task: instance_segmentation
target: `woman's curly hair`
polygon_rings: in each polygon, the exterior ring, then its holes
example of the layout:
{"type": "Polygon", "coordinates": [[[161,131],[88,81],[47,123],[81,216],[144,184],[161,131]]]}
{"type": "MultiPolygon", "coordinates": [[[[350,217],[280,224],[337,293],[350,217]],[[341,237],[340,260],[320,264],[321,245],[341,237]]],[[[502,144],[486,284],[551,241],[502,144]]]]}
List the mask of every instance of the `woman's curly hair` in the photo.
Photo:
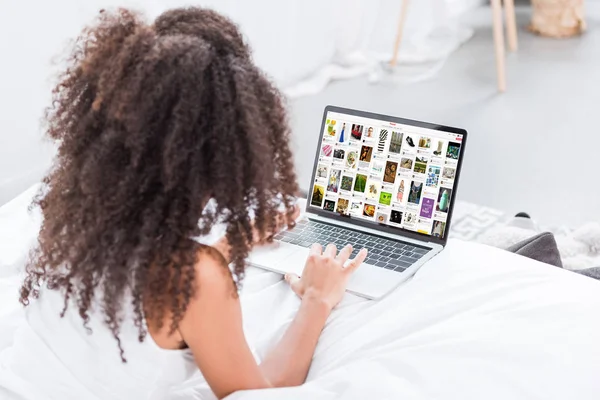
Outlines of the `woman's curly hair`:
{"type": "Polygon", "coordinates": [[[191,238],[207,234],[218,221],[224,221],[236,286],[243,277],[246,259],[253,242],[253,225],[264,240],[276,225],[276,217],[282,206],[291,217],[297,186],[289,144],[289,131],[282,96],[252,62],[248,48],[236,26],[226,18],[208,9],[184,8],[165,12],[149,25],[139,15],[123,9],[113,12],[102,11],[94,24],[84,30],[75,43],[68,66],[54,90],[52,105],[47,111],[47,134],[59,144],[57,159],[34,204],[40,205],[44,218],[36,248],[32,251],[20,299],[25,306],[38,295],[42,284],[65,293],[63,315],[72,301],[87,328],[91,303],[98,301],[107,323],[118,343],[123,308],[131,301],[140,342],[146,334],[145,318],[161,330],[165,317],[171,317],[170,333],[176,330],[195,291],[195,266],[201,246],[191,238]],[[205,207],[211,198],[216,207],[205,207]]]}

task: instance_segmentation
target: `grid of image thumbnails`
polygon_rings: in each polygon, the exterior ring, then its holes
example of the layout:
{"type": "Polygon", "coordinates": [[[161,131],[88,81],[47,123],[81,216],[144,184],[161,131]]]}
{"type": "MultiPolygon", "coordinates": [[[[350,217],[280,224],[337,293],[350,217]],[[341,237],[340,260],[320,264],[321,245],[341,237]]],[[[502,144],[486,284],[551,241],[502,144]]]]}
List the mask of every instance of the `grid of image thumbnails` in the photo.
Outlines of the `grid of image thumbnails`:
{"type": "Polygon", "coordinates": [[[372,125],[352,122],[353,117],[329,119],[329,114],[325,126],[315,178],[310,200],[311,205],[325,210],[390,226],[410,230],[440,238],[444,238],[447,218],[461,146],[461,136],[453,140],[414,133],[402,127],[390,128],[383,122],[373,121],[372,125]]]}

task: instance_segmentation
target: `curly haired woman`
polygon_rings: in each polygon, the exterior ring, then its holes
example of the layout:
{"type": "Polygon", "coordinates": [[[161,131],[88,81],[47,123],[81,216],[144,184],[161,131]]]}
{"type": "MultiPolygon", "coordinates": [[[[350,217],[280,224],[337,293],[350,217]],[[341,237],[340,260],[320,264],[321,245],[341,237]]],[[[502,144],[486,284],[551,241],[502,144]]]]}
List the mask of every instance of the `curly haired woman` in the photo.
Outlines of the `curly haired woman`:
{"type": "Polygon", "coordinates": [[[149,25],[131,11],[104,12],[76,41],[69,65],[55,89],[47,118],[47,135],[58,143],[58,157],[36,202],[45,217],[27,268],[20,299],[27,308],[26,323],[18,330],[14,344],[0,355],[0,399],[166,399],[171,389],[199,369],[217,397],[222,398],[238,390],[299,385],[304,382],[319,336],[333,307],[341,300],[351,272],[364,260],[366,250],[348,262],[352,249],[313,246],[302,276],[285,277],[302,301],[298,313],[281,340],[258,366],[244,337],[238,288],[244,276],[245,260],[252,247],[264,242],[285,225],[291,226],[298,215],[294,196],[297,190],[285,113],[280,94],[252,63],[249,51],[234,23],[211,11],[191,8],[167,11],[149,25]],[[226,235],[212,247],[199,242],[217,224],[224,224],[226,235]]]}

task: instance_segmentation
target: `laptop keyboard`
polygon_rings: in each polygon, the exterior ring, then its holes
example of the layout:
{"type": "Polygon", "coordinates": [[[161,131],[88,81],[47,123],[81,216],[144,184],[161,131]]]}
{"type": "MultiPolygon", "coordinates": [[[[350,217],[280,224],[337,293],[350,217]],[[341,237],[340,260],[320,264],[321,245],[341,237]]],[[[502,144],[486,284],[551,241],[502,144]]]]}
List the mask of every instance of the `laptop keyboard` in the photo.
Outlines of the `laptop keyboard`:
{"type": "Polygon", "coordinates": [[[315,243],[319,243],[324,247],[330,243],[335,244],[338,250],[349,244],[353,245],[352,259],[363,248],[368,248],[368,254],[365,263],[395,271],[401,272],[416,262],[427,253],[430,249],[386,238],[332,225],[309,220],[299,222],[292,230],[279,233],[273,239],[308,248],[315,243]]]}

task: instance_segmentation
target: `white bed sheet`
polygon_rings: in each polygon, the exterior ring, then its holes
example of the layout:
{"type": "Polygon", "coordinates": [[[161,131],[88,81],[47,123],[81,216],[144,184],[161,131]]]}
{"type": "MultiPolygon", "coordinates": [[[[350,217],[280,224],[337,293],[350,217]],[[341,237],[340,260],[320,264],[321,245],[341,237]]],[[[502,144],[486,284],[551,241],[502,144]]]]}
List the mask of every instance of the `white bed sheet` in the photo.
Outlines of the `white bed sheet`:
{"type": "MultiPolygon", "coordinates": [[[[438,256],[426,265],[409,281],[383,300],[375,303],[348,294],[331,316],[320,339],[306,384],[300,387],[235,393],[229,399],[366,399],[562,399],[597,400],[600,389],[600,282],[483,245],[455,240],[438,256]]],[[[11,343],[13,330],[23,315],[16,301],[20,268],[39,225],[39,215],[28,215],[26,211],[33,189],[0,210],[0,350],[11,343]]],[[[300,303],[277,274],[250,268],[243,288],[242,301],[246,333],[257,358],[262,358],[284,332],[300,303]]],[[[199,375],[174,392],[173,398],[212,398],[206,384],[199,375]]]]}

